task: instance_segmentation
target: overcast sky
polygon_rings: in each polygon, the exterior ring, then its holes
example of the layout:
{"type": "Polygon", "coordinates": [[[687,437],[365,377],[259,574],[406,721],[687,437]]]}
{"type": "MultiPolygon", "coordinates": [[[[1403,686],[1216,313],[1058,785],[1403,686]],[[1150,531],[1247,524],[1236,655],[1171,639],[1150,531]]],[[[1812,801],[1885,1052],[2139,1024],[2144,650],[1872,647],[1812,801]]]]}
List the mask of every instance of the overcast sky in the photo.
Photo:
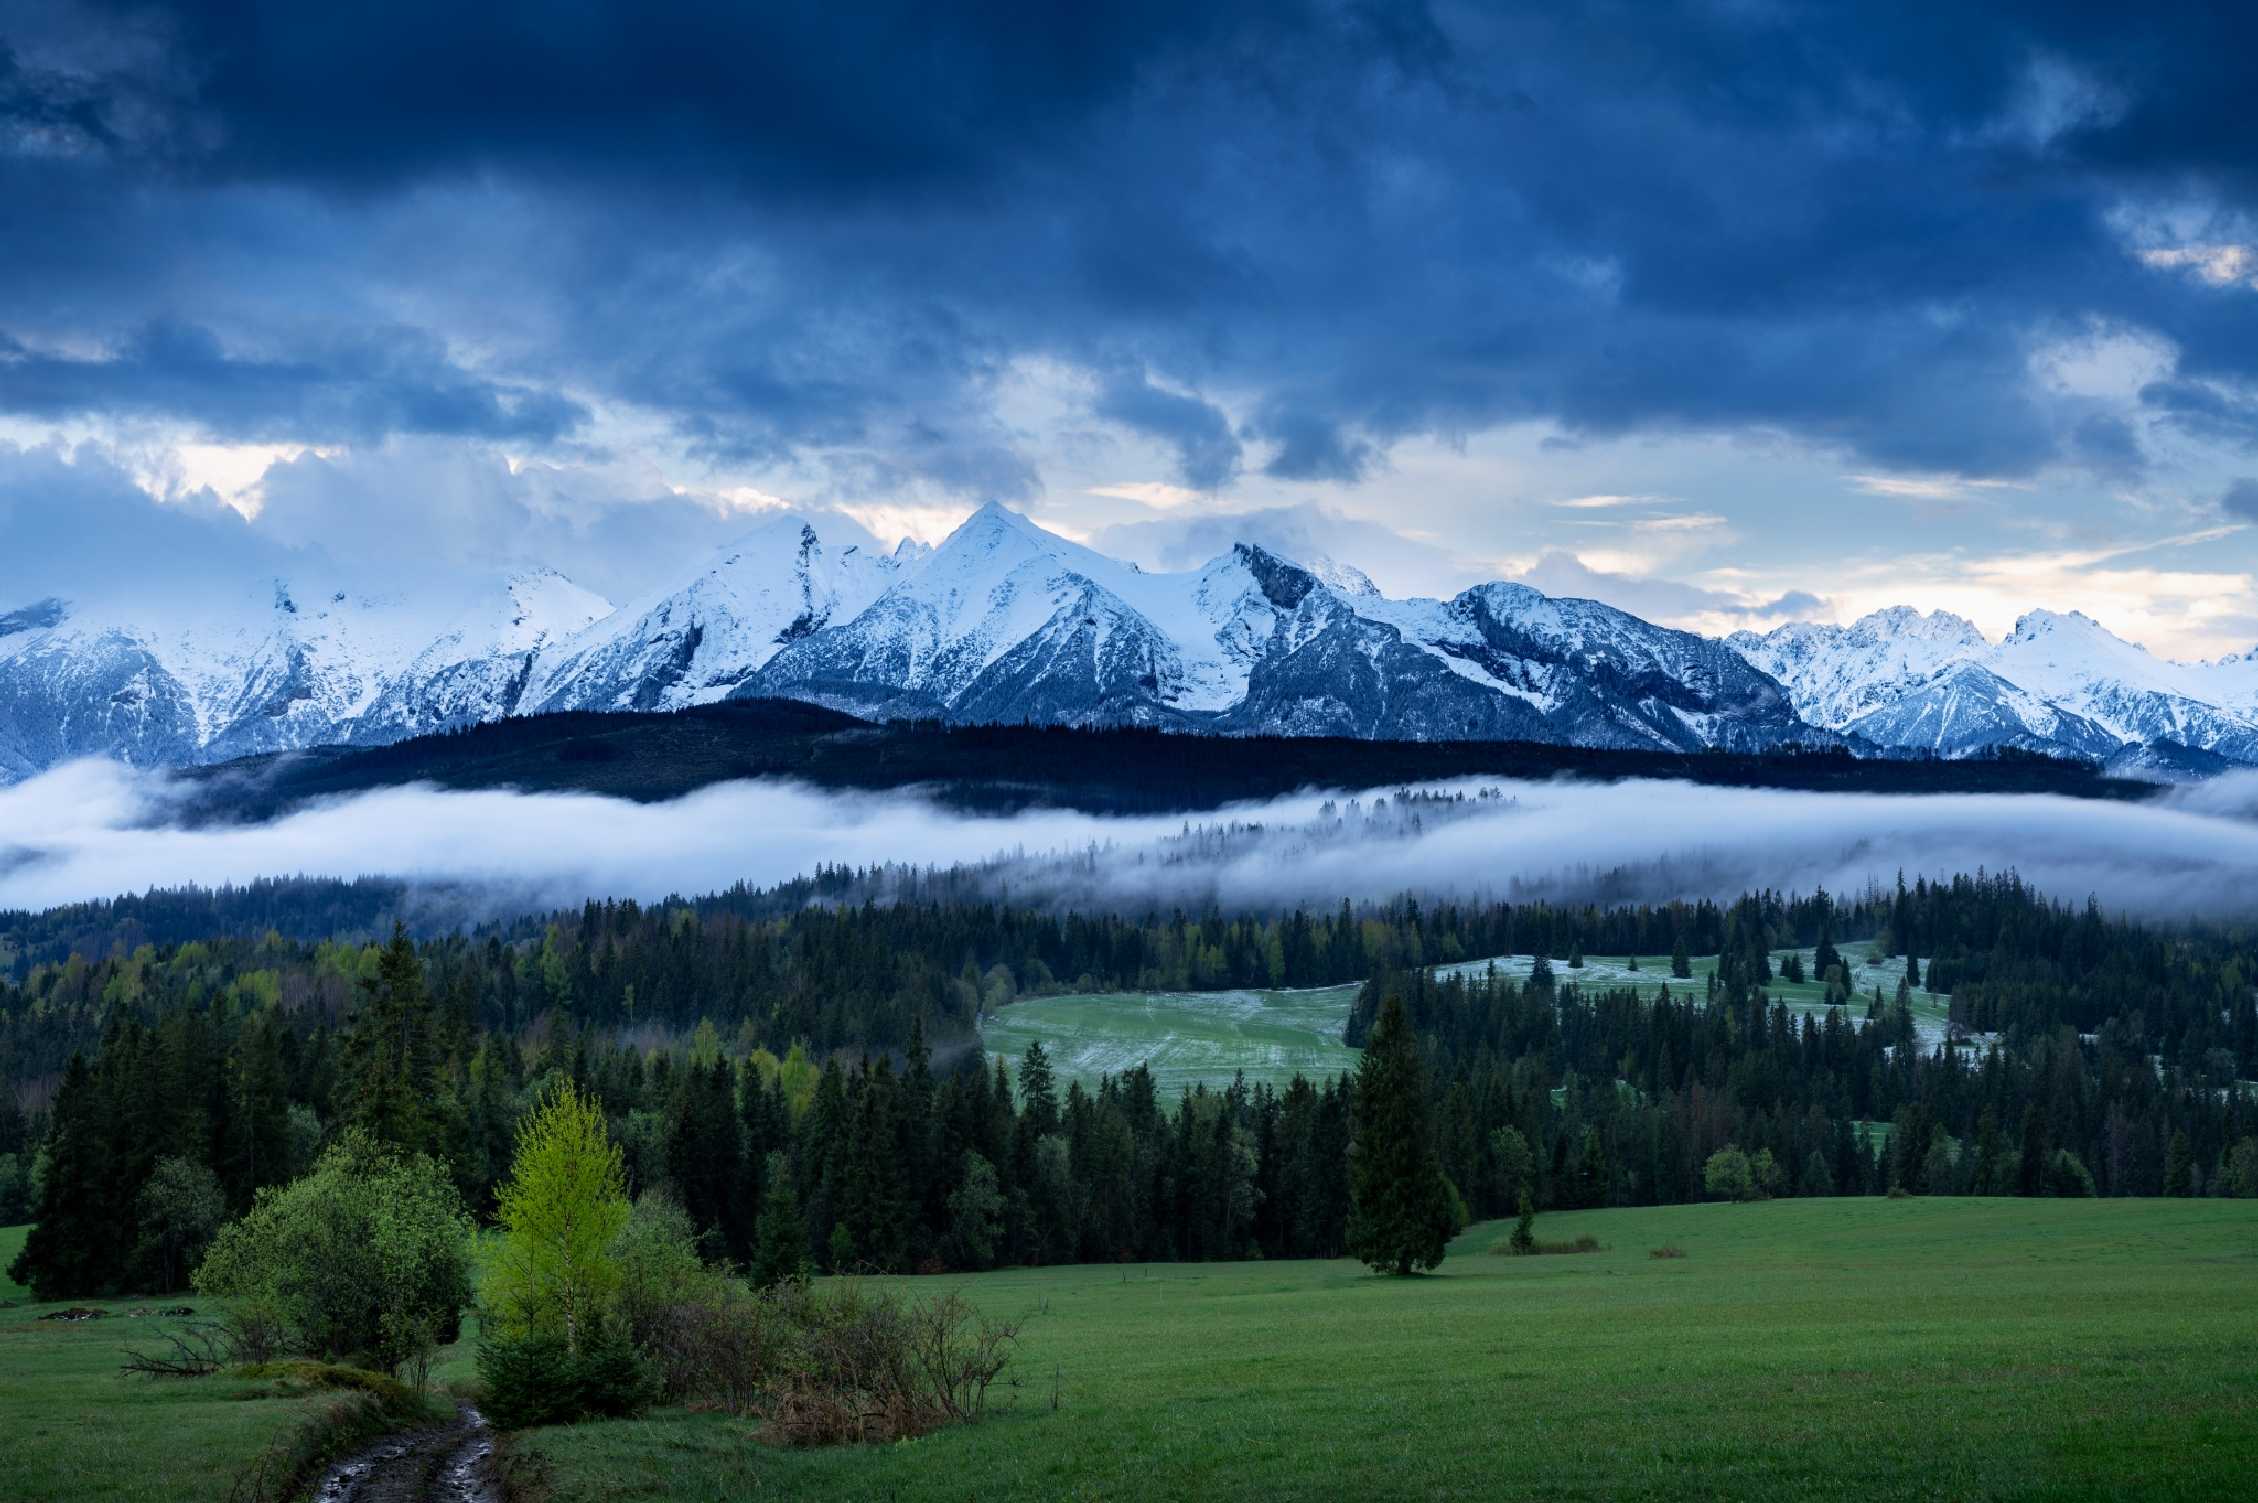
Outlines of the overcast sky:
{"type": "Polygon", "coordinates": [[[2041,3],[1386,5],[1203,0],[795,5],[253,0],[204,7],[0,0],[0,582],[0,610],[101,573],[155,581],[305,565],[448,572],[553,560],[616,596],[664,579],[763,505],[844,509],[882,536],[935,537],[987,498],[1148,564],[1190,564],[1239,534],[1357,562],[1395,594],[1508,576],[1710,630],[1903,603],[1959,610],[1996,635],[2026,606],[2076,607],[2166,653],[2205,656],[2258,644],[2258,6],[2041,3]]]}

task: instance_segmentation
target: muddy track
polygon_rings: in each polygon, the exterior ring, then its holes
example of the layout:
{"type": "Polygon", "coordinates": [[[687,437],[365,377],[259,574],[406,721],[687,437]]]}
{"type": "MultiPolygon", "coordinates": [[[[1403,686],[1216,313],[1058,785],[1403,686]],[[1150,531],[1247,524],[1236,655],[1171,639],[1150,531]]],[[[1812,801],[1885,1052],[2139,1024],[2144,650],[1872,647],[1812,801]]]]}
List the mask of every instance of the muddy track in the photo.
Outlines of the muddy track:
{"type": "Polygon", "coordinates": [[[312,1495],[316,1503],[500,1503],[501,1496],[492,1465],[492,1430],[476,1409],[464,1405],[453,1424],[391,1436],[332,1466],[312,1495]]]}

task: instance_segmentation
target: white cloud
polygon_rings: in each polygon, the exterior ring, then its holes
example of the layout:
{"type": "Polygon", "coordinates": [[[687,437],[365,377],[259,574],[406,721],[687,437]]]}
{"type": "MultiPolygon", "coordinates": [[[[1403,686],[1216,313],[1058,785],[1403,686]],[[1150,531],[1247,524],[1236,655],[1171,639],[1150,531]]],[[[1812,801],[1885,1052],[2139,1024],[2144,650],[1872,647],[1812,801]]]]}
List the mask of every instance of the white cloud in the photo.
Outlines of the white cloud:
{"type": "Polygon", "coordinates": [[[1105,497],[1136,501],[1158,510],[1171,510],[1210,498],[1203,492],[1181,486],[1155,481],[1141,481],[1088,487],[1088,494],[1105,497]]]}

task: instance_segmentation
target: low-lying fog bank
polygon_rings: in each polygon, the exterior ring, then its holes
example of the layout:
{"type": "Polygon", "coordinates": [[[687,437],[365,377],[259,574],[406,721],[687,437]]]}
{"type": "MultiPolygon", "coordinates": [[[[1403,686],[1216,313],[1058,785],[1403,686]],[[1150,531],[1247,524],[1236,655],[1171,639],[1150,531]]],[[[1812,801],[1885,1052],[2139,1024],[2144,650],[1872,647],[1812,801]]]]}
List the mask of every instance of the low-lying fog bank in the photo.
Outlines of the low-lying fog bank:
{"type": "Polygon", "coordinates": [[[1408,891],[1465,897],[1545,891],[1564,898],[1643,900],[1731,896],[1755,887],[1846,890],[1911,875],[2013,869],[2051,895],[2142,915],[2214,916],[2258,910],[2258,773],[2230,776],[2132,805],[2040,795],[1861,795],[1702,787],[1674,782],[1430,783],[1407,803],[1396,789],[1305,793],[1205,814],[1118,818],[1050,810],[987,818],[950,811],[917,794],[840,794],[774,781],[721,784],[667,803],[643,804],[596,796],[402,787],[358,794],[250,826],[187,828],[174,818],[178,794],[166,776],[83,761],[0,791],[0,907],[38,908],[160,886],[247,882],[260,876],[385,876],[507,894],[512,906],[549,906],[601,895],[647,899],[786,880],[824,865],[976,866],[972,880],[1000,896],[1089,906],[1329,904],[1408,891]]]}

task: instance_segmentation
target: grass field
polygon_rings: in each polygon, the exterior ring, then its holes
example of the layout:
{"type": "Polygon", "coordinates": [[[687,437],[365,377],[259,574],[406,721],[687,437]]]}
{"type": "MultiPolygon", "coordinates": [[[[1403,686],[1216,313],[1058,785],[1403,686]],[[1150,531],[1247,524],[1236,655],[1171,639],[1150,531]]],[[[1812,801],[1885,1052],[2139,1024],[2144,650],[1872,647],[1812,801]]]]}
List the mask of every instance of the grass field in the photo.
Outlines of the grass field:
{"type": "MultiPolygon", "coordinates": [[[[1015,1067],[1030,1041],[1041,1039],[1061,1080],[1078,1079],[1091,1090],[1102,1075],[1117,1075],[1143,1061],[1156,1076],[1164,1101],[1199,1082],[1220,1089],[1242,1070],[1249,1080],[1283,1086],[1298,1072],[1314,1080],[1356,1067],[1357,1052],[1340,1043],[1358,985],[1294,991],[1089,994],[1026,999],[1001,1008],[982,1027],[985,1050],[1015,1067]]],[[[1671,979],[1668,955],[1631,958],[1590,955],[1578,971],[1554,962],[1557,981],[1595,990],[1631,984],[1647,992],[1666,986],[1680,996],[1702,996],[1717,965],[1716,956],[1694,958],[1691,979],[1671,979]]],[[[1856,966],[1853,980],[1859,993],[1868,997],[1877,985],[1891,999],[1905,970],[1902,960],[1878,956],[1869,942],[1838,947],[1856,966]]],[[[1819,1014],[1825,1011],[1825,987],[1819,982],[1790,983],[1775,979],[1767,993],[1796,1012],[1819,1014]]],[[[1916,989],[1910,1000],[1917,1026],[1930,1044],[1941,1040],[1947,1020],[1947,997],[1916,989]]],[[[1504,977],[1527,978],[1535,957],[1520,954],[1439,966],[1438,973],[1478,976],[1494,964],[1504,977]]],[[[1864,1003],[1853,1003],[1851,1014],[1863,1019],[1864,1003]]],[[[1774,955],[1775,967],[1791,952],[1782,949],[1774,955]]],[[[1802,952],[1808,971],[1815,952],[1802,952]]]]}
{"type": "Polygon", "coordinates": [[[1422,1498],[2245,1498],[2258,1460],[2258,1203],[1873,1199],[1561,1214],[1540,1219],[1544,1237],[1598,1236],[1600,1254],[1515,1260],[1488,1254],[1504,1224],[1470,1230],[1436,1277],[1388,1281],[1346,1262],[1038,1270],[913,1283],[918,1290],[961,1287],[986,1311],[1028,1315],[1015,1390],[987,1423],[896,1446],[787,1454],[758,1445],[742,1421],[666,1410],[642,1420],[533,1433],[519,1444],[549,1459],[560,1503],[618,1499],[1422,1498]],[[1647,1250],[1668,1241],[1688,1256],[1656,1262],[1647,1250]]]}
{"type": "MultiPolygon", "coordinates": [[[[110,1312],[105,1319],[81,1322],[44,1321],[37,1318],[67,1305],[20,1305],[0,1310],[0,1498],[22,1503],[78,1503],[82,1500],[117,1500],[121,1503],[215,1503],[227,1499],[238,1474],[272,1442],[309,1420],[333,1398],[320,1393],[280,1396],[274,1384],[219,1377],[153,1382],[119,1372],[126,1347],[160,1348],[164,1332],[195,1322],[134,1312],[184,1304],[208,1314],[208,1303],[193,1296],[80,1302],[110,1312]]],[[[475,1377],[476,1320],[466,1319],[462,1339],[442,1353],[433,1375],[436,1384],[467,1383],[475,1377]]],[[[0,1268],[12,1259],[27,1229],[0,1229],[0,1268]]],[[[28,1294],[0,1277],[0,1299],[23,1301],[28,1294]]]]}
{"type": "MultiPolygon", "coordinates": [[[[238,1473],[276,1437],[311,1416],[324,1400],[318,1397],[266,1398],[264,1385],[222,1378],[158,1383],[124,1377],[119,1370],[125,1346],[159,1346],[163,1329],[187,1323],[160,1317],[129,1318],[155,1301],[88,1301],[112,1313],[105,1319],[76,1323],[41,1321],[35,1317],[60,1306],[0,1308],[0,1497],[31,1503],[75,1503],[79,1500],[124,1500],[129,1503],[225,1499],[238,1473]]],[[[20,1242],[21,1228],[0,1235],[0,1253],[20,1242]]]]}
{"type": "Polygon", "coordinates": [[[1227,1087],[1235,1072],[1282,1087],[1298,1073],[1316,1081],[1355,1067],[1359,1053],[1340,1042],[1358,987],[1351,985],[1309,990],[1163,994],[1075,995],[1024,1000],[1000,1009],[982,1028],[986,1051],[1016,1067],[1029,1042],[1041,1039],[1063,1087],[1072,1078],[1093,1090],[1102,1075],[1119,1075],[1143,1061],[1152,1072],[1164,1103],[1195,1083],[1227,1087]]]}
{"type": "MultiPolygon", "coordinates": [[[[988,1313],[1026,1318],[1015,1378],[988,1422],[897,1445],[785,1453],[760,1444],[745,1421],[677,1410],[519,1437],[518,1450],[545,1458],[558,1503],[604,1500],[1320,1498],[2243,1498],[2258,1460],[2258,1202],[1862,1199],[1559,1214],[1540,1218],[1544,1238],[1598,1237],[1601,1253],[1519,1260],[1490,1254],[1506,1225],[1472,1228],[1435,1277],[1382,1280],[1347,1262],[1065,1268],[901,1281],[919,1293],[959,1287],[988,1313]],[[1688,1255],[1658,1262],[1647,1251],[1668,1242],[1688,1255]]],[[[160,1329],[119,1301],[110,1320],[75,1324],[36,1321],[46,1306],[0,1309],[0,1498],[220,1501],[243,1463],[322,1400],[260,1397],[258,1386],[224,1378],[152,1384],[117,1373],[121,1348],[160,1329]]],[[[437,1375],[468,1380],[471,1331],[437,1375]]]]}

